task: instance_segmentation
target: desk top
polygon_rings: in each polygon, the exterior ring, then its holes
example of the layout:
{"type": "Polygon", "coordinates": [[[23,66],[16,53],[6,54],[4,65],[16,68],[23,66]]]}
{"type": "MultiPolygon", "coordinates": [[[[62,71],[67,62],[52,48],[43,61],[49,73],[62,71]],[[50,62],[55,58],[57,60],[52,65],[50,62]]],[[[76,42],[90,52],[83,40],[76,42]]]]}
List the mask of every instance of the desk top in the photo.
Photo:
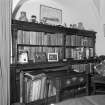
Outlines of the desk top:
{"type": "Polygon", "coordinates": [[[62,102],[55,104],[56,105],[105,105],[105,95],[94,95],[92,96],[86,96],[78,98],[66,100],[62,102]]]}

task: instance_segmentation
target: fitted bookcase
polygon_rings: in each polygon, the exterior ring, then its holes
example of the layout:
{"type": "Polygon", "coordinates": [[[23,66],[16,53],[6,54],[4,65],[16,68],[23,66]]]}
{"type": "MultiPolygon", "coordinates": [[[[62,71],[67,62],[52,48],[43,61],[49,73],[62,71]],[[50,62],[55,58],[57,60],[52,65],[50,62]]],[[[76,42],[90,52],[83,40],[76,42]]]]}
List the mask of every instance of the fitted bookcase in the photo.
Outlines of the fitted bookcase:
{"type": "Polygon", "coordinates": [[[28,52],[29,61],[35,62],[34,60],[35,52],[42,52],[46,54],[47,57],[48,53],[58,53],[59,60],[67,59],[71,58],[74,60],[84,60],[95,56],[95,41],[96,35],[95,37],[96,32],[92,31],[83,30],[67,28],[62,26],[54,26],[43,24],[34,23],[30,22],[26,22],[14,20],[11,22],[13,23],[12,26],[12,62],[15,63],[17,62],[18,58],[17,59],[19,50],[27,50],[28,52]]]}
{"type": "MultiPolygon", "coordinates": [[[[18,102],[23,102],[29,105],[32,105],[36,103],[40,103],[41,101],[41,104],[45,103],[47,104],[53,102],[57,102],[63,99],[65,99],[67,93],[71,93],[73,92],[73,96],[75,96],[74,93],[78,93],[79,96],[78,90],[84,89],[86,94],[84,95],[88,95],[88,74],[93,72],[92,65],[95,62],[97,62],[97,59],[93,59],[95,56],[95,46],[96,32],[92,31],[75,29],[73,28],[69,28],[57,25],[57,26],[50,25],[46,24],[35,23],[29,22],[20,21],[16,20],[12,20],[12,44],[11,65],[11,103],[18,102]],[[33,89],[28,89],[28,85],[35,79],[36,80],[41,80],[37,83],[41,84],[39,88],[44,88],[42,87],[46,86],[44,91],[46,91],[43,95],[42,90],[39,95],[38,93],[36,98],[35,96],[29,100],[30,95],[28,91],[32,90],[33,89]],[[28,61],[26,64],[22,64],[18,63],[19,57],[19,51],[27,51],[28,53],[28,61]],[[49,53],[57,53],[58,55],[58,61],[54,62],[50,62],[46,59],[49,57],[47,57],[49,53]],[[37,61],[36,58],[36,54],[38,53],[45,54],[46,60],[40,59],[42,60],[37,61]],[[66,90],[70,91],[68,92],[63,92],[66,90]],[[75,89],[76,86],[76,91],[72,89],[75,89]],[[79,81],[74,81],[76,80],[81,80],[79,81]],[[73,80],[74,82],[71,81],[73,80]]],[[[34,89],[36,85],[34,85],[33,91],[35,90],[34,89]]],[[[67,96],[71,98],[70,94],[67,96]]]]}

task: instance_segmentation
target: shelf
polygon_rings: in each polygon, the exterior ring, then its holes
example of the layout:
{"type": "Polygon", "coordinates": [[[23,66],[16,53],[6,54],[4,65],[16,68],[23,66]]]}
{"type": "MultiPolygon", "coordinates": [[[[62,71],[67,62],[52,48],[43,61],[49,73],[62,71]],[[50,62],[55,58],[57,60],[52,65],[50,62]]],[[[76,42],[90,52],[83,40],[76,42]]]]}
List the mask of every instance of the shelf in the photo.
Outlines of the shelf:
{"type": "Polygon", "coordinates": [[[66,46],[60,45],[38,45],[26,44],[17,44],[18,47],[21,47],[19,46],[24,47],[60,47],[73,48],[82,48],[80,47],[89,48],[93,48],[93,46],[74,46],[70,45],[72,46],[64,45],[66,46]]]}
{"type": "Polygon", "coordinates": [[[27,105],[47,105],[53,103],[57,103],[55,102],[56,96],[51,96],[53,97],[48,97],[48,99],[44,99],[35,101],[28,103],[24,104],[27,105]]]}
{"type": "Polygon", "coordinates": [[[31,31],[40,32],[55,33],[66,33],[68,35],[76,35],[90,37],[95,37],[96,32],[92,31],[84,30],[75,29],[71,28],[66,28],[63,26],[55,26],[46,24],[42,24],[29,22],[22,21],[16,20],[12,20],[12,31],[14,28],[18,30],[31,31]]]}
{"type": "Polygon", "coordinates": [[[63,67],[67,65],[66,63],[58,62],[48,62],[44,63],[45,62],[41,63],[34,63],[20,64],[11,64],[11,68],[12,67],[22,68],[22,70],[34,70],[32,69],[37,70],[35,69],[39,70],[46,69],[53,68],[57,67],[55,68],[59,67],[63,67]]]}
{"type": "Polygon", "coordinates": [[[64,47],[69,48],[93,48],[93,46],[69,46],[67,45],[64,47]]]}
{"type": "Polygon", "coordinates": [[[101,93],[105,94],[105,90],[97,90],[96,93],[101,93]]]}
{"type": "Polygon", "coordinates": [[[100,60],[98,59],[88,59],[86,60],[73,60],[65,62],[46,62],[34,63],[20,64],[11,64],[11,67],[15,67],[19,69],[20,68],[22,68],[24,70],[33,70],[34,68],[34,70],[38,69],[36,70],[48,69],[52,68],[53,70],[53,68],[64,67],[77,64],[81,64],[92,63],[100,62],[100,60]]]}
{"type": "Polygon", "coordinates": [[[105,81],[98,80],[94,80],[92,81],[96,84],[101,84],[105,85],[105,81]]]}
{"type": "Polygon", "coordinates": [[[65,47],[62,45],[38,45],[26,44],[17,44],[18,48],[19,46],[23,47],[21,46],[26,47],[65,47]]]}

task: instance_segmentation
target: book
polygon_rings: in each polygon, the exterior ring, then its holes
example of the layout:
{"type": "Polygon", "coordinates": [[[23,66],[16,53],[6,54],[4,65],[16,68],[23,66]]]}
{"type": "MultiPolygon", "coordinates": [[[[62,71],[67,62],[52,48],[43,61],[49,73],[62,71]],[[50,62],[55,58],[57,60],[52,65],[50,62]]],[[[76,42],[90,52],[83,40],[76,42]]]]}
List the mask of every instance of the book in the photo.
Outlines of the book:
{"type": "Polygon", "coordinates": [[[41,81],[41,88],[40,95],[40,99],[42,99],[46,97],[46,90],[47,92],[46,87],[46,81],[47,77],[45,76],[44,75],[41,81]]]}
{"type": "Polygon", "coordinates": [[[23,31],[22,30],[18,30],[17,35],[17,44],[23,44],[23,31]]]}
{"type": "Polygon", "coordinates": [[[46,96],[46,91],[47,93],[46,86],[46,75],[43,73],[35,75],[33,75],[27,72],[28,73],[23,74],[25,75],[25,89],[23,90],[25,90],[24,94],[25,92],[24,98],[25,96],[25,101],[26,103],[31,102],[36,100],[45,98],[46,96]]]}
{"type": "Polygon", "coordinates": [[[30,44],[30,33],[26,31],[23,31],[23,44],[30,44]]]}

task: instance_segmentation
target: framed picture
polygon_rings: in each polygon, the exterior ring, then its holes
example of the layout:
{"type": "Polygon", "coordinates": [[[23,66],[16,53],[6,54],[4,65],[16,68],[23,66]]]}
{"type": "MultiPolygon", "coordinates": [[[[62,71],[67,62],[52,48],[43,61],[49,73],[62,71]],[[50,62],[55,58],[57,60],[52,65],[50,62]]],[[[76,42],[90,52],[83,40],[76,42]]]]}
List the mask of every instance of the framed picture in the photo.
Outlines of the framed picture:
{"type": "Polygon", "coordinates": [[[28,51],[19,51],[18,56],[18,63],[25,64],[23,63],[28,63],[28,51]]]}
{"type": "Polygon", "coordinates": [[[47,60],[46,53],[44,52],[35,52],[35,62],[47,62],[47,60]]]}
{"type": "Polygon", "coordinates": [[[57,62],[58,60],[58,53],[48,53],[48,62],[57,62]]]}
{"type": "Polygon", "coordinates": [[[55,25],[61,25],[62,23],[62,10],[57,8],[50,7],[45,5],[40,5],[40,21],[44,23],[55,25]]]}

